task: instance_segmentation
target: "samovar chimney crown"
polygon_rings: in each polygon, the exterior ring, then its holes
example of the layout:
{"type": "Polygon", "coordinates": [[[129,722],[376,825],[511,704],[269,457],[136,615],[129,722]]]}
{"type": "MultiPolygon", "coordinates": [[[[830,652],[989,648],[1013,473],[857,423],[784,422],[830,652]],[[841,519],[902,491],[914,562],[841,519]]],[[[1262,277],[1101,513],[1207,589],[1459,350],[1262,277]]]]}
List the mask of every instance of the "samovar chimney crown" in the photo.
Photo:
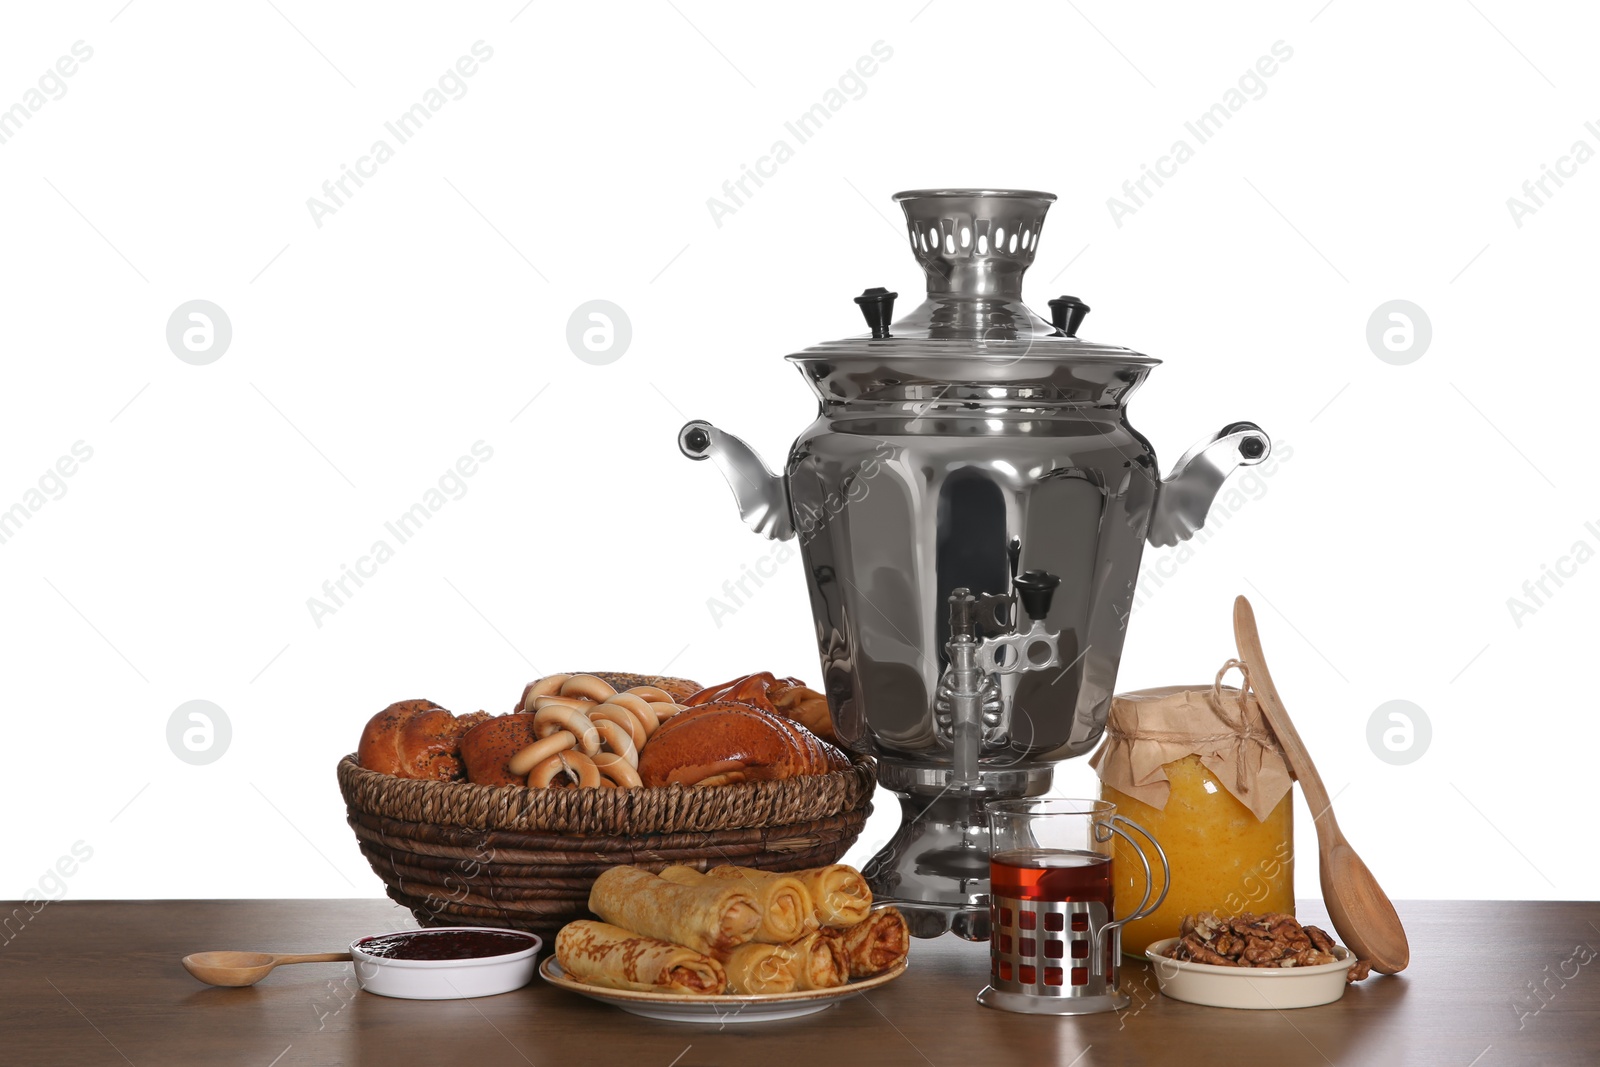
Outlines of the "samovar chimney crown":
{"type": "Polygon", "coordinates": [[[945,294],[964,297],[994,297],[1020,300],[1022,276],[1033,261],[1046,211],[1056,198],[1054,194],[1026,190],[934,189],[899,192],[894,197],[905,213],[912,250],[925,272],[929,298],[945,294]]]}

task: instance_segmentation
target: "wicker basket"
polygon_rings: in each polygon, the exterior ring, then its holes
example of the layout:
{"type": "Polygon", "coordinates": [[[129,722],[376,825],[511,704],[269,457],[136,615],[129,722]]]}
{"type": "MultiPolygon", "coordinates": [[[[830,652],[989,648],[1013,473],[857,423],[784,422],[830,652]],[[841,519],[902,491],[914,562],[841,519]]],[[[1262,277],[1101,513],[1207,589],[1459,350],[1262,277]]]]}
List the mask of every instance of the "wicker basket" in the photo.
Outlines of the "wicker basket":
{"type": "Polygon", "coordinates": [[[339,761],[338,781],[359,846],[394,901],[410,909],[422,926],[473,925],[513,927],[549,936],[570,920],[586,917],[589,888],[600,872],[618,864],[636,864],[655,871],[676,863],[704,868],[726,863],[772,870],[796,870],[837,861],[854,842],[870,812],[876,773],[874,761],[864,758],[833,774],[701,789],[677,786],[611,790],[543,790],[403,779],[363,769],[352,754],[339,761]]]}

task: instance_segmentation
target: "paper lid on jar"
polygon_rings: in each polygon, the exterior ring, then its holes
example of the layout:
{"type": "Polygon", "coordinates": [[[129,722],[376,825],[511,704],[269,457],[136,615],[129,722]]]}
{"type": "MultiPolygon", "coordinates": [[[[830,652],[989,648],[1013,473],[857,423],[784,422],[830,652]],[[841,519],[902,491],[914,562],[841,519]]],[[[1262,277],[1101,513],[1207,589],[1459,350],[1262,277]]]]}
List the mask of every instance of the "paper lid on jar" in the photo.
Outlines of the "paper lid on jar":
{"type": "Polygon", "coordinates": [[[1262,822],[1292,788],[1293,780],[1278,742],[1247,683],[1244,690],[1221,686],[1220,679],[1239,663],[1229,660],[1211,686],[1168,686],[1115,695],[1105,724],[1104,741],[1090,761],[1102,782],[1159,810],[1165,809],[1170,790],[1165,765],[1192,755],[1262,822]]]}

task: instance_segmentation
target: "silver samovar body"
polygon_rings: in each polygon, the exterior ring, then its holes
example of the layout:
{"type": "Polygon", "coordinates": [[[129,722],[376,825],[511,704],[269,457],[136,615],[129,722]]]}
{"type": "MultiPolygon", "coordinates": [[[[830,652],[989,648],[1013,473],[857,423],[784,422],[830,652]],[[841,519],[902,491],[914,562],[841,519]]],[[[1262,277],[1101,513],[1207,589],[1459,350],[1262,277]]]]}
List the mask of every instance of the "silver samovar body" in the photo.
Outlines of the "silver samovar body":
{"type": "Polygon", "coordinates": [[[866,868],[874,893],[898,903],[916,934],[988,938],[988,834],[985,803],[1047,792],[1054,763],[1088,752],[1099,741],[1113,693],[1144,542],[1172,545],[1199,530],[1216,493],[1232,470],[1267,459],[1271,440],[1253,423],[1233,423],[1191,449],[1163,480],[1150,445],[1127,421],[1126,402],[1159,361],[1126,348],[1094,344],[1075,336],[1088,307],[1072,296],[1052,299],[1047,321],[1021,303],[1021,285],[1053,194],[1008,190],[927,190],[900,193],[909,239],[927,277],[927,299],[906,317],[890,323],[895,293],[871,288],[857,298],[870,332],[791,355],[821,402],[818,419],[795,440],[783,478],[773,475],[743,441],[702,421],[682,428],[679,445],[691,459],[712,459],[724,470],[746,522],[769,538],[799,538],[833,722],[846,748],[878,757],[881,784],[899,795],[905,817],[897,834],[866,868]]]}

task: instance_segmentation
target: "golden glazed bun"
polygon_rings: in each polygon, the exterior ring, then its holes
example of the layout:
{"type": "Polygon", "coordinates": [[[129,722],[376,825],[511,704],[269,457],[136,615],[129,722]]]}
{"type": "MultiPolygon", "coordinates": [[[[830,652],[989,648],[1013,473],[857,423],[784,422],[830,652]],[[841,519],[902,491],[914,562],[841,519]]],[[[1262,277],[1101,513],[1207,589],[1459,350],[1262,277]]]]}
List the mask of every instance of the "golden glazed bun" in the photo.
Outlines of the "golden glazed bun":
{"type": "Polygon", "coordinates": [[[679,702],[692,706],[719,700],[744,702],[799,722],[816,735],[828,741],[837,741],[826,697],[794,678],[777,678],[769,671],[739,677],[724,684],[708,687],[679,702]]]}
{"type": "Polygon", "coordinates": [[[779,779],[811,774],[824,774],[849,766],[843,753],[796,722],[747,704],[721,701],[690,708],[662,724],[640,751],[638,773],[645,787],[675,784],[706,786],[779,779]]]}
{"type": "Polygon", "coordinates": [[[513,775],[506,766],[512,757],[538,740],[533,714],[516,713],[489,718],[470,729],[460,740],[460,752],[468,781],[484,785],[527,785],[527,774],[513,775]]]}

